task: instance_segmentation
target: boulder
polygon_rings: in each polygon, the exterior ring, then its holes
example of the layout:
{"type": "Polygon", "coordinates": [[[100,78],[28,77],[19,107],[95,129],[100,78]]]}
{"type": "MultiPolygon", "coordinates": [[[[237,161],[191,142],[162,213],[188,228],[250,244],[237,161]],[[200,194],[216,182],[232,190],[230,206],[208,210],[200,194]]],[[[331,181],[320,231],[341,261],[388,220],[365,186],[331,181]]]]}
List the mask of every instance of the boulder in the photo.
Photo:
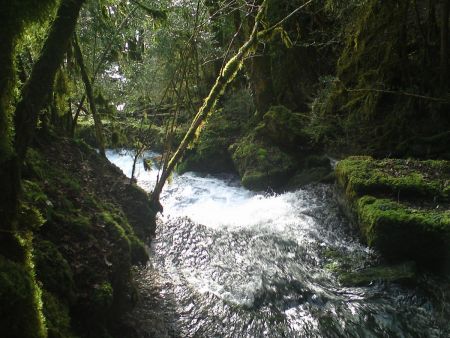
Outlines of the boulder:
{"type": "Polygon", "coordinates": [[[397,261],[412,260],[426,267],[441,269],[450,267],[450,199],[449,195],[450,169],[450,162],[446,161],[431,160],[425,161],[393,159],[375,160],[370,157],[351,157],[338,163],[336,173],[340,204],[353,222],[357,224],[363,239],[369,246],[377,249],[389,260],[397,261]]]}
{"type": "Polygon", "coordinates": [[[230,146],[229,150],[231,154],[234,165],[241,177],[243,186],[252,190],[264,190],[268,188],[277,189],[283,187],[294,172],[297,164],[294,158],[277,147],[273,145],[269,145],[258,139],[253,135],[248,135],[236,143],[230,146]]]}

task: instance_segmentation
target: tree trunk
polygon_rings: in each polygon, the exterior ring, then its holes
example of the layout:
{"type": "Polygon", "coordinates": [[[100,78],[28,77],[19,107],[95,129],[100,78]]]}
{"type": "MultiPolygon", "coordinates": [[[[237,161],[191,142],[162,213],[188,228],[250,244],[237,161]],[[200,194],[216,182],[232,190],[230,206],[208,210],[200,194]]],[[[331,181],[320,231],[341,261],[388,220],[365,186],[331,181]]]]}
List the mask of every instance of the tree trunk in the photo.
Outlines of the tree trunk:
{"type": "Polygon", "coordinates": [[[17,197],[19,189],[16,167],[16,159],[11,144],[11,129],[8,111],[8,106],[10,102],[12,84],[14,77],[13,63],[14,37],[1,34],[0,39],[2,46],[0,49],[0,60],[1,64],[0,71],[0,185],[1,189],[0,198],[0,246],[2,246],[3,239],[7,234],[1,232],[12,228],[11,220],[13,219],[17,211],[17,197]]]}
{"type": "Polygon", "coordinates": [[[441,78],[441,85],[443,89],[447,89],[448,81],[448,59],[449,55],[448,51],[449,39],[449,18],[450,0],[443,0],[442,8],[441,25],[441,32],[440,55],[440,66],[441,70],[440,74],[441,78]]]}
{"type": "MultiPolygon", "coordinates": [[[[62,62],[71,37],[74,31],[80,9],[85,0],[63,0],[58,9],[57,13],[43,47],[39,58],[33,66],[29,79],[22,89],[21,98],[16,107],[14,116],[15,132],[13,147],[7,153],[3,153],[3,142],[9,143],[8,130],[8,124],[1,121],[1,140],[2,146],[0,176],[0,184],[2,191],[0,195],[0,243],[10,240],[4,237],[15,230],[15,223],[17,215],[18,201],[20,190],[21,168],[27,148],[33,137],[38,119],[38,115],[53,87],[54,79],[58,68],[62,62]]],[[[3,69],[0,78],[0,120],[6,115],[7,94],[9,85],[4,85],[3,81],[12,81],[12,77],[3,78],[3,69]]],[[[2,59],[2,67],[9,71],[13,64],[11,60],[2,59]],[[4,65],[4,61],[9,61],[4,65]]],[[[2,45],[2,49],[14,48],[12,44],[7,46],[2,45]]]]}
{"type": "Polygon", "coordinates": [[[51,93],[56,72],[62,62],[75,28],[79,13],[84,0],[63,0],[59,8],[54,21],[39,58],[34,65],[29,79],[22,91],[22,98],[17,105],[14,118],[15,124],[15,148],[20,160],[23,160],[28,146],[34,134],[38,115],[49,94],[51,93]]]}
{"type": "Polygon", "coordinates": [[[257,115],[260,117],[267,112],[272,102],[274,94],[273,84],[271,76],[271,61],[270,56],[266,55],[264,50],[258,54],[251,58],[248,64],[249,66],[249,71],[248,73],[253,94],[255,107],[257,111],[257,115]]]}
{"type": "Polygon", "coordinates": [[[83,105],[86,98],[86,97],[84,94],[77,106],[77,109],[75,114],[72,120],[71,133],[71,137],[74,138],[78,120],[80,114],[83,109],[83,105]]]}
{"type": "Polygon", "coordinates": [[[214,85],[205,99],[203,104],[194,118],[188,131],[180,144],[163,171],[160,178],[157,182],[151,196],[154,208],[162,212],[162,207],[159,201],[160,195],[166,181],[173,171],[176,165],[182,157],[188,146],[194,139],[198,129],[206,119],[212,112],[217,101],[224,92],[227,86],[234,78],[241,67],[245,57],[247,57],[254,48],[258,40],[257,40],[260,23],[267,5],[267,0],[264,0],[258,11],[252,31],[248,39],[235,55],[229,60],[218,76],[214,85]]]}
{"type": "Polygon", "coordinates": [[[96,136],[97,141],[100,153],[105,158],[105,144],[101,119],[99,115],[95,104],[93,90],[92,85],[87,72],[84,61],[80,46],[79,45],[77,37],[75,33],[73,41],[74,52],[77,63],[80,69],[82,80],[84,84],[86,94],[90,107],[93,116],[96,136]]]}

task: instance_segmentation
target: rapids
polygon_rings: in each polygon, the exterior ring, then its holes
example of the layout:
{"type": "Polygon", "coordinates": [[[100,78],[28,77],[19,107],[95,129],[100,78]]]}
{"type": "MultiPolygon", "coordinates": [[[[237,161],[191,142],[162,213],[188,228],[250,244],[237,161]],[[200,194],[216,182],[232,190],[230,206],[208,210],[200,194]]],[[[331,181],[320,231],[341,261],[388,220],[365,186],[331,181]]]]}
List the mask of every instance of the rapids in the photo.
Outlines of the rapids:
{"type": "MultiPolygon", "coordinates": [[[[213,177],[190,173],[179,176],[175,175],[163,192],[161,199],[165,213],[159,218],[156,238],[151,245],[151,259],[148,265],[139,269],[136,274],[141,299],[132,316],[138,337],[416,337],[450,337],[449,282],[423,273],[414,285],[403,286],[398,284],[377,282],[364,287],[343,287],[338,282],[335,268],[337,264],[355,269],[376,265],[379,259],[376,253],[360,243],[357,235],[340,212],[334,200],[332,187],[324,185],[313,185],[297,191],[277,194],[271,192],[255,193],[241,187],[236,177],[225,175],[213,177]]],[[[133,157],[127,152],[107,151],[107,157],[130,177],[133,157]]],[[[145,172],[140,160],[136,178],[140,186],[150,192],[157,176],[157,168],[145,172]]],[[[146,157],[157,155],[149,152],[146,157]]]]}

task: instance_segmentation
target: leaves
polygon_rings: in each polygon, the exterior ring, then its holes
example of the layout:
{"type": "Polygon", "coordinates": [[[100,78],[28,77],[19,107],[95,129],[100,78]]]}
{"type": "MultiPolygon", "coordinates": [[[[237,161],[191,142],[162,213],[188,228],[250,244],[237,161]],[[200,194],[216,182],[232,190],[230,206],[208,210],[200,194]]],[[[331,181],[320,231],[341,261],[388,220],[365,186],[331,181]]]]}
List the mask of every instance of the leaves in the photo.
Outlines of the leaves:
{"type": "Polygon", "coordinates": [[[133,1],[136,5],[144,11],[147,15],[148,16],[155,20],[157,20],[163,22],[167,20],[167,12],[163,10],[159,10],[150,8],[147,6],[137,1],[133,1]]]}

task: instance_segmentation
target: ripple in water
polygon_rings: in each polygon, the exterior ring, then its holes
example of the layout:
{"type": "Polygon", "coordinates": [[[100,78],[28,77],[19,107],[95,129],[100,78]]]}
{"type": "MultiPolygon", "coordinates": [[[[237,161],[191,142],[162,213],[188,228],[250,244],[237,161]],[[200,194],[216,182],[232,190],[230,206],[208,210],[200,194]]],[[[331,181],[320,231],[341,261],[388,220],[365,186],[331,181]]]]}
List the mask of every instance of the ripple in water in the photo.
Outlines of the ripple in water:
{"type": "MultiPolygon", "coordinates": [[[[329,187],[321,185],[279,195],[254,193],[243,189],[232,176],[203,177],[190,172],[175,178],[164,190],[162,197],[165,213],[158,223],[157,236],[153,244],[152,264],[138,273],[142,282],[155,273],[154,266],[161,276],[161,297],[172,310],[172,325],[177,328],[167,333],[152,334],[159,337],[425,337],[447,337],[450,333],[447,318],[450,314],[448,304],[448,286],[428,276],[423,276],[417,286],[404,287],[391,283],[375,283],[367,287],[345,288],[341,286],[330,268],[336,257],[341,257],[340,264],[346,264],[354,269],[376,264],[376,255],[358,242],[357,238],[339,212],[329,187]]],[[[132,160],[130,156],[123,156],[108,151],[107,157],[127,174],[131,173],[132,160]]],[[[157,171],[145,172],[141,165],[137,173],[138,184],[150,191],[156,179],[157,171]]],[[[140,318],[140,334],[144,338],[154,331],[154,322],[146,321],[146,311],[144,305],[135,315],[140,318]]]]}

